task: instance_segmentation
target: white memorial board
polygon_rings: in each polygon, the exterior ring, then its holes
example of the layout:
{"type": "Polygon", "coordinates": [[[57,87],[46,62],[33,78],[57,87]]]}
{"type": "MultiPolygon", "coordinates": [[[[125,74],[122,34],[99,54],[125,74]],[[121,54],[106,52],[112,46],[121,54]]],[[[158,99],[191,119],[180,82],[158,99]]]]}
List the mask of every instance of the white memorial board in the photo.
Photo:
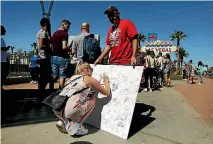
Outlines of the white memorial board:
{"type": "Polygon", "coordinates": [[[99,93],[96,99],[96,106],[90,116],[86,119],[85,123],[101,129],[108,132],[127,140],[129,132],[132,119],[139,88],[140,83],[143,70],[143,67],[135,67],[134,70],[132,66],[104,65],[98,65],[93,68],[93,77],[100,81],[104,86],[103,79],[103,75],[105,74],[109,77],[111,92],[111,97],[106,97],[99,93]]]}

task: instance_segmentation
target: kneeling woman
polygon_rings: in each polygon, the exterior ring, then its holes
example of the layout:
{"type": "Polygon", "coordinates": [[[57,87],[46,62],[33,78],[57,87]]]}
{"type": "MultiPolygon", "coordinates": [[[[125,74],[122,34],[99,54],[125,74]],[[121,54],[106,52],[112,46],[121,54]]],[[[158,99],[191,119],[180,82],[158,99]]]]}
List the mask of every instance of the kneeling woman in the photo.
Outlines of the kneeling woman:
{"type": "MultiPolygon", "coordinates": [[[[60,131],[64,133],[68,133],[71,135],[84,135],[88,133],[88,129],[85,128],[82,124],[92,111],[94,109],[96,101],[95,97],[89,95],[90,87],[91,87],[95,88],[97,92],[99,92],[104,95],[109,96],[110,94],[109,80],[107,76],[104,76],[105,88],[101,86],[101,84],[95,78],[91,77],[92,73],[92,70],[89,64],[84,62],[80,62],[77,66],[76,68],[75,75],[70,78],[67,82],[68,83],[74,79],[76,79],[74,83],[75,86],[71,88],[84,89],[82,88],[87,88],[79,93],[70,97],[67,102],[65,108],[59,112],[54,111],[56,115],[60,118],[60,122],[59,120],[56,125],[60,131]]],[[[66,90],[66,86],[64,89],[66,90]]],[[[69,94],[69,89],[68,92],[69,94]]]]}

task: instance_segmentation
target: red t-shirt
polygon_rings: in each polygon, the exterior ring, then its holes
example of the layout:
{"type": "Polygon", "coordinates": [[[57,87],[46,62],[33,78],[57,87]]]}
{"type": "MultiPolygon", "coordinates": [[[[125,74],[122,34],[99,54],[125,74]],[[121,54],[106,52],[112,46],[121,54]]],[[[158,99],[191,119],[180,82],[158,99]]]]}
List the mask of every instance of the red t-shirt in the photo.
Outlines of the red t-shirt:
{"type": "Polygon", "coordinates": [[[69,36],[67,32],[63,30],[58,30],[53,34],[52,39],[53,55],[54,56],[56,56],[65,57],[65,56],[67,53],[67,51],[62,48],[62,41],[67,41],[68,43],[68,36],[69,36]]]}
{"type": "Polygon", "coordinates": [[[111,47],[111,50],[110,63],[115,64],[130,64],[131,62],[131,58],[133,53],[133,49],[132,42],[133,38],[138,34],[136,29],[134,25],[131,21],[122,19],[121,21],[120,19],[120,22],[119,27],[113,30],[113,27],[110,27],[108,31],[108,35],[105,43],[111,47]]]}

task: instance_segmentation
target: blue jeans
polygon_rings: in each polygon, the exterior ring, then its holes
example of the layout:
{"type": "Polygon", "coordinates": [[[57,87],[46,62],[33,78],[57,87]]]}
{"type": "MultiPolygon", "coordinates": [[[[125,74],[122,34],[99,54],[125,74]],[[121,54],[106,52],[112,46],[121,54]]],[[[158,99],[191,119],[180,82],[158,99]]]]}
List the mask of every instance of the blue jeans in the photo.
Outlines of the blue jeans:
{"type": "Polygon", "coordinates": [[[56,56],[52,56],[51,59],[52,72],[52,76],[55,78],[65,78],[66,76],[66,72],[68,64],[68,63],[67,59],[66,59],[62,57],[56,56]]]}

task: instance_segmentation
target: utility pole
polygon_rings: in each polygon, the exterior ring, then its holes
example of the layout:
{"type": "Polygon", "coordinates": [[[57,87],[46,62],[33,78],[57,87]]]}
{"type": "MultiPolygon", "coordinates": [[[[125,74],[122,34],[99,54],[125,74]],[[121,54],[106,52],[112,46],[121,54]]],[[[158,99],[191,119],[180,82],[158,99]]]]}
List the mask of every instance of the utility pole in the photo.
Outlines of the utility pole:
{"type": "MultiPolygon", "coordinates": [[[[54,0],[51,0],[49,9],[47,13],[46,14],[43,0],[40,0],[41,7],[42,11],[43,18],[46,18],[50,20],[51,12],[53,6],[54,0]]],[[[51,30],[50,28],[49,34],[51,35],[51,30]]]]}

